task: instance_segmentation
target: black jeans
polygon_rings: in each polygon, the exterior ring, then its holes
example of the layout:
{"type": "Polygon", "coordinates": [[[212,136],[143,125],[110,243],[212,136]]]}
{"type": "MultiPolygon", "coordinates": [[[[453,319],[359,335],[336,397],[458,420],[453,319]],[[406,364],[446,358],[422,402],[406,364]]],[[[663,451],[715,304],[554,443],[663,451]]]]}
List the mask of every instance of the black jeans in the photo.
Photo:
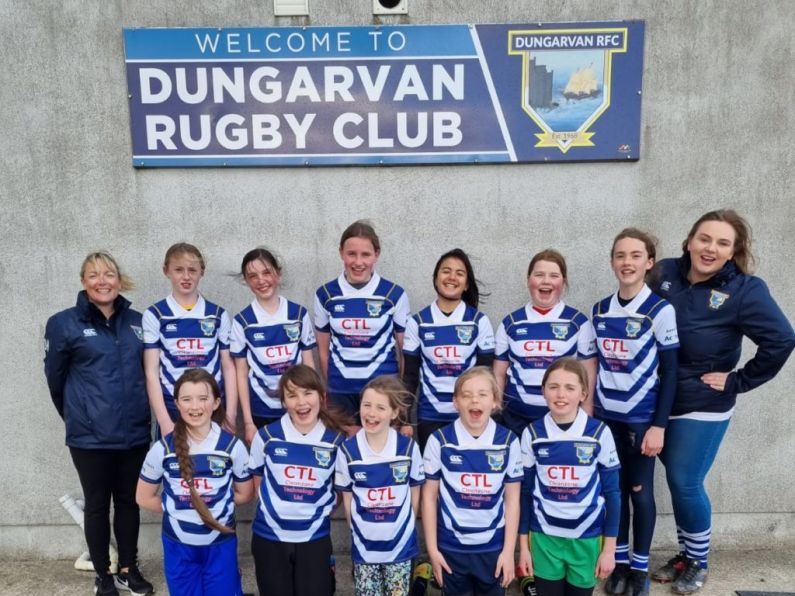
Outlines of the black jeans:
{"type": "Polygon", "coordinates": [[[83,449],[70,447],[71,456],[79,477],[84,495],[84,528],[90,556],[98,574],[110,569],[109,547],[110,541],[110,505],[112,497],[114,507],[113,526],[119,554],[119,568],[125,568],[136,564],[140,517],[139,509],[135,499],[136,486],[141,467],[148,450],[148,444],[124,450],[106,449],[83,449]]]}

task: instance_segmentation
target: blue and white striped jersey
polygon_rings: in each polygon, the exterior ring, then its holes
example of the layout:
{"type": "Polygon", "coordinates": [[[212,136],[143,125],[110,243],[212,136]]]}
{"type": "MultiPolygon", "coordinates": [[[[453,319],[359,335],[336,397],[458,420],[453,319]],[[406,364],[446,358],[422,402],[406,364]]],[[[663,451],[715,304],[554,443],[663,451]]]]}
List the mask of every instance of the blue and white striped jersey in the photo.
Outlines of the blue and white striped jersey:
{"type": "Polygon", "coordinates": [[[336,500],[333,485],[338,446],[345,439],[343,434],[327,429],[320,420],[309,434],[304,435],[295,428],[287,413],[281,419],[259,430],[252,442],[249,469],[252,474],[262,477],[258,497],[258,506],[253,525],[253,532],[266,540],[293,543],[307,542],[327,536],[330,532],[330,515],[336,500]]]}
{"type": "MultiPolygon", "coordinates": [[[[248,468],[248,453],[242,442],[213,423],[209,434],[202,443],[191,444],[189,439],[189,450],[194,469],[193,484],[200,497],[204,500],[213,516],[222,524],[235,528],[233,482],[243,482],[250,479],[248,468]]],[[[232,534],[223,534],[205,525],[192,505],[189,486],[182,479],[171,433],[152,445],[145,459],[140,475],[141,480],[153,484],[162,484],[163,533],[184,545],[206,545],[232,538],[232,534]]]]}
{"type": "Polygon", "coordinates": [[[380,375],[393,375],[398,373],[394,334],[404,332],[409,313],[409,300],[402,288],[374,273],[370,281],[360,289],[356,289],[345,280],[344,275],[320,287],[315,294],[314,322],[317,330],[330,333],[330,352],[328,370],[329,392],[335,394],[359,394],[368,381],[380,375]]]}
{"type": "Polygon", "coordinates": [[[567,430],[561,430],[549,414],[529,425],[524,431],[521,442],[522,455],[525,474],[534,475],[532,499],[533,514],[530,518],[530,530],[548,535],[567,538],[593,537],[603,535],[605,516],[605,502],[600,474],[619,468],[619,462],[612,434],[604,423],[590,417],[580,408],[575,420],[567,430]]]}
{"type": "Polygon", "coordinates": [[[590,331],[595,339],[595,349],[598,353],[599,362],[594,413],[597,417],[620,421],[646,423],[653,420],[657,405],[659,351],[679,348],[678,336],[674,309],[667,301],[653,293],[646,285],[627,306],[621,306],[616,293],[594,305],[592,313],[593,326],[590,331]]]}
{"type": "Polygon", "coordinates": [[[458,416],[452,402],[454,384],[459,375],[474,366],[478,355],[494,353],[494,335],[490,321],[484,314],[461,302],[449,316],[443,314],[434,301],[433,303],[408,319],[403,349],[405,353],[421,357],[421,371],[418,395],[418,421],[454,421],[458,416]]]}
{"type": "Polygon", "coordinates": [[[252,415],[257,417],[276,418],[284,413],[277,391],[281,375],[290,367],[301,362],[301,352],[314,349],[316,344],[313,326],[307,311],[304,307],[280,297],[278,311],[271,315],[255,300],[233,318],[230,350],[233,357],[246,359],[249,367],[248,381],[252,415]]]}
{"type": "Polygon", "coordinates": [[[540,389],[545,370],[556,360],[563,357],[588,358],[594,356],[593,339],[589,332],[590,324],[586,315],[560,301],[555,307],[545,314],[541,314],[528,304],[505,317],[498,328],[495,338],[496,347],[495,359],[509,362],[505,391],[506,402],[505,407],[529,419],[537,419],[549,412],[540,389]]]}
{"type": "Polygon", "coordinates": [[[426,478],[439,481],[439,497],[437,531],[438,546],[441,551],[466,552],[491,552],[501,550],[504,544],[504,487],[506,483],[522,481],[523,474],[519,441],[512,432],[490,420],[481,437],[472,437],[460,421],[455,422],[433,433],[426,444],[424,459],[426,478]]]}
{"type": "Polygon", "coordinates": [[[374,452],[367,441],[363,428],[353,437],[345,441],[340,448],[341,453],[337,460],[336,478],[335,483],[338,490],[352,492],[351,505],[352,555],[355,563],[379,564],[400,562],[411,559],[418,554],[418,550],[414,512],[411,505],[411,487],[421,485],[425,481],[422,460],[418,446],[413,440],[390,429],[386,445],[381,452],[374,452]]]}
{"type": "Polygon", "coordinates": [[[186,310],[176,302],[173,294],[149,307],[143,315],[142,323],[145,349],[160,349],[160,379],[166,408],[173,414],[177,412],[173,395],[174,385],[184,371],[190,368],[202,368],[215,377],[223,394],[223,388],[220,352],[229,348],[231,325],[230,318],[224,309],[200,296],[195,306],[190,310],[186,310]]]}

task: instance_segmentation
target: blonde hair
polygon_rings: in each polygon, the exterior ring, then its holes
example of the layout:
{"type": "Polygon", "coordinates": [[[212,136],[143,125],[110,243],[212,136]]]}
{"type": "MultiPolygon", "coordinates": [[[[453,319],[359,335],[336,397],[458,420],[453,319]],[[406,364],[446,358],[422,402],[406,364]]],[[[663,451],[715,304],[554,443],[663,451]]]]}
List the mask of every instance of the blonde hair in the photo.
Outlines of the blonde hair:
{"type": "Polygon", "coordinates": [[[121,272],[119,265],[112,255],[105,251],[96,251],[88,254],[82,263],[80,270],[80,279],[83,280],[86,272],[89,267],[98,263],[102,263],[110,270],[116,273],[120,282],[120,289],[123,291],[133,290],[135,286],[131,278],[121,272]]]}
{"type": "Polygon", "coordinates": [[[397,411],[397,416],[393,422],[393,426],[400,426],[408,424],[408,417],[409,401],[411,394],[405,387],[398,377],[393,375],[383,375],[373,379],[366,385],[362,391],[362,397],[368,389],[387,397],[391,409],[397,411]]]}
{"type": "Polygon", "coordinates": [[[164,270],[168,268],[170,260],[182,255],[188,255],[196,257],[200,263],[202,273],[204,273],[206,267],[204,257],[198,248],[192,244],[184,242],[180,242],[174,244],[168,248],[164,258],[164,270]]]}
{"type": "Polygon", "coordinates": [[[453,393],[454,397],[460,396],[464,384],[469,380],[476,377],[484,377],[490,384],[495,401],[495,411],[501,410],[503,405],[503,396],[496,379],[491,369],[485,366],[475,366],[462,373],[456,380],[453,393]]]}

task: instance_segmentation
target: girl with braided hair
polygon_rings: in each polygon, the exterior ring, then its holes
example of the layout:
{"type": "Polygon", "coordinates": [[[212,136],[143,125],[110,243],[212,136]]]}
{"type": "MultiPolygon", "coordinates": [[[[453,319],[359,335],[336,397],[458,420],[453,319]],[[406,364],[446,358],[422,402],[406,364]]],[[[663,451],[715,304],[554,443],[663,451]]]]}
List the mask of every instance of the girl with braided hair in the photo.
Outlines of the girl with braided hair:
{"type": "Polygon", "coordinates": [[[138,483],[136,498],[139,505],[147,510],[164,512],[162,539],[163,543],[165,576],[170,593],[197,596],[220,594],[241,595],[242,590],[237,558],[234,511],[236,506],[249,502],[253,497],[253,482],[247,467],[248,453],[243,443],[220,427],[224,417],[218,384],[211,374],[202,369],[189,369],[177,380],[174,393],[179,416],[175,422],[174,430],[152,446],[145,460],[138,483]],[[162,495],[158,496],[158,487],[163,484],[162,495]]]}

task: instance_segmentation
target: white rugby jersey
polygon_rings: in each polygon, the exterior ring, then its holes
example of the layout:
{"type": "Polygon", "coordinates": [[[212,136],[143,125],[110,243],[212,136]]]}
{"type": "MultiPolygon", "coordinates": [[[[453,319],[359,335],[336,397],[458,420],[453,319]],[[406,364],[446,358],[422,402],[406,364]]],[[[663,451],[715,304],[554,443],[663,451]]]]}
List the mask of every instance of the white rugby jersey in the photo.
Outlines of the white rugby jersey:
{"type": "Polygon", "coordinates": [[[278,310],[272,315],[262,308],[256,300],[235,316],[232,322],[230,353],[234,358],[246,358],[249,368],[248,381],[252,415],[257,417],[274,418],[284,413],[278,394],[278,383],[283,373],[292,366],[301,362],[301,352],[314,349],[316,344],[313,325],[305,308],[280,296],[278,310]]]}
{"type": "Polygon", "coordinates": [[[156,348],[160,350],[160,379],[166,408],[173,413],[177,412],[173,395],[174,385],[184,371],[190,368],[201,368],[213,375],[223,394],[223,388],[220,352],[229,348],[231,325],[229,317],[224,309],[200,296],[195,306],[190,310],[186,310],[176,302],[172,295],[149,307],[143,315],[142,323],[145,349],[156,348]]]}
{"type": "Polygon", "coordinates": [[[319,288],[315,296],[314,324],[317,330],[330,333],[330,352],[328,368],[329,393],[337,394],[359,394],[368,381],[378,376],[398,374],[398,364],[396,355],[394,334],[404,332],[409,314],[409,303],[407,295],[401,287],[373,273],[371,280],[359,290],[350,285],[343,275],[319,288]]]}
{"type": "Polygon", "coordinates": [[[659,364],[658,351],[679,348],[675,311],[671,305],[644,285],[639,294],[626,306],[621,306],[616,293],[594,305],[592,313],[593,326],[589,329],[599,361],[594,414],[598,417],[621,421],[646,423],[652,421],[656,410],[659,379],[657,371],[659,364]]]}
{"type": "Polygon", "coordinates": [[[304,435],[295,428],[288,414],[284,414],[281,419],[259,430],[252,442],[249,469],[252,474],[262,477],[258,498],[258,506],[253,525],[253,532],[266,540],[294,543],[301,543],[325,537],[330,534],[330,515],[336,499],[333,487],[335,466],[339,444],[345,439],[343,434],[327,429],[320,420],[309,434],[304,435]]]}
{"type": "Polygon", "coordinates": [[[423,464],[418,446],[413,440],[390,429],[386,444],[381,452],[374,452],[366,440],[366,433],[363,429],[342,444],[337,462],[335,485],[338,490],[352,492],[351,505],[352,553],[354,562],[371,564],[394,563],[411,559],[418,554],[415,519],[411,504],[411,487],[424,483],[423,464]]]}
{"type": "Polygon", "coordinates": [[[574,423],[566,430],[562,430],[549,414],[531,424],[524,430],[521,443],[523,463],[526,474],[534,474],[535,479],[532,500],[533,514],[530,518],[530,530],[548,535],[569,538],[601,536],[603,532],[605,508],[600,473],[619,470],[619,462],[612,434],[604,423],[590,417],[580,408],[574,423]]]}
{"type": "Polygon", "coordinates": [[[541,314],[529,304],[506,316],[498,327],[495,338],[495,359],[509,362],[505,389],[506,407],[530,420],[541,418],[548,410],[542,394],[541,385],[545,370],[556,360],[563,357],[588,358],[594,356],[592,333],[587,333],[591,323],[583,313],[559,301],[547,314],[541,314]]]}
{"type": "MultiPolygon", "coordinates": [[[[193,484],[200,497],[204,500],[213,516],[223,525],[235,528],[233,482],[243,482],[251,478],[248,468],[248,452],[241,441],[212,422],[211,431],[203,442],[194,444],[189,441],[189,451],[194,470],[193,484]]],[[[232,534],[223,534],[205,525],[192,505],[189,487],[182,478],[173,443],[173,432],[152,445],[145,459],[140,475],[141,480],[153,484],[162,484],[163,530],[164,534],[183,544],[200,546],[222,541],[231,538],[232,534]]]]}
{"type": "Polygon", "coordinates": [[[418,419],[422,421],[454,421],[458,416],[452,402],[454,384],[459,375],[475,365],[478,355],[494,353],[494,337],[492,325],[485,315],[461,301],[449,316],[442,313],[435,301],[409,319],[406,328],[403,352],[421,357],[421,372],[418,393],[418,419]]]}
{"type": "Polygon", "coordinates": [[[459,419],[429,436],[424,453],[425,478],[439,480],[439,498],[437,528],[438,547],[441,551],[468,552],[492,552],[503,549],[505,520],[503,499],[505,483],[520,482],[523,476],[519,441],[512,432],[490,420],[483,434],[477,438],[471,436],[459,419]]]}

